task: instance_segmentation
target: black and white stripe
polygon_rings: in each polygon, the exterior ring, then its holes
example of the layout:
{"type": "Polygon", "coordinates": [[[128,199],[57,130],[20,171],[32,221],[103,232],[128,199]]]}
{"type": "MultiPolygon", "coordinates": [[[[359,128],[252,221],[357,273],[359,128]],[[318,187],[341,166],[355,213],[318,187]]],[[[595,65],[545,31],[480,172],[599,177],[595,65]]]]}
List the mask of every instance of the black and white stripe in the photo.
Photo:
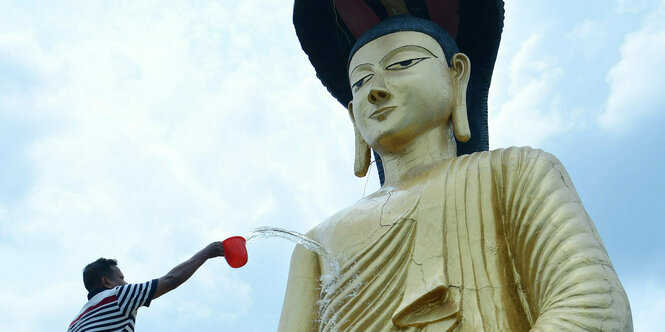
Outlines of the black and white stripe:
{"type": "Polygon", "coordinates": [[[157,286],[157,278],[151,281],[139,284],[128,284],[103,291],[97,294],[87,303],[83,307],[81,311],[70,325],[68,332],[96,332],[117,331],[134,332],[136,314],[139,307],[144,306],[149,306],[157,286]]]}

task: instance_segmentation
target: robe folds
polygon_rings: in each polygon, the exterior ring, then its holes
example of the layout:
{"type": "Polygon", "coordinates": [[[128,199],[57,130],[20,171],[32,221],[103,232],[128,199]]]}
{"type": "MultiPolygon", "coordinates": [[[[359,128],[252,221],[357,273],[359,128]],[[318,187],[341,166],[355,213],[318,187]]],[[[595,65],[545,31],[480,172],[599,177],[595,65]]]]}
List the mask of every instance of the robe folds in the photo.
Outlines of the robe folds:
{"type": "Polygon", "coordinates": [[[310,329],[325,331],[631,331],[632,322],[628,300],[599,237],[576,192],[565,169],[555,157],[540,150],[528,148],[509,148],[460,156],[437,166],[430,174],[419,193],[398,217],[381,227],[381,233],[365,243],[347,259],[334,283],[325,289],[318,288],[318,310],[310,329]]]}

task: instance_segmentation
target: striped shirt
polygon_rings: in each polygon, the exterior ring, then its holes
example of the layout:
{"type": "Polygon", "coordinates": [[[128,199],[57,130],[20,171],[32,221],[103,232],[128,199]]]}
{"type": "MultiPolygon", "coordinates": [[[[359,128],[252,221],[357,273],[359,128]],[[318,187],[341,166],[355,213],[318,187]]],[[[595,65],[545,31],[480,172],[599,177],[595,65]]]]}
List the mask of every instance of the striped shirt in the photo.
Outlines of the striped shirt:
{"type": "Polygon", "coordinates": [[[67,332],[109,332],[113,331],[134,332],[136,314],[139,307],[144,306],[148,307],[153,297],[157,287],[157,279],[154,280],[139,284],[129,284],[115,287],[115,288],[104,290],[93,296],[83,307],[78,315],[71,323],[67,332]]]}

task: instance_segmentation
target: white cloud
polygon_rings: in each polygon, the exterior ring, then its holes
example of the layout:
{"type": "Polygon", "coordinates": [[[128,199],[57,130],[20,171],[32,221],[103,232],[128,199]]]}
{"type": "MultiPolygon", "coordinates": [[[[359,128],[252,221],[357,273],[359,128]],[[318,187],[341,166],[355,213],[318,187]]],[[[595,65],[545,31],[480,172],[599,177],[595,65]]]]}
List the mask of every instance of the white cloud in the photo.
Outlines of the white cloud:
{"type": "Polygon", "coordinates": [[[665,2],[660,7],[646,15],[640,29],[628,35],[621,46],[621,60],[608,72],[607,81],[610,86],[610,95],[607,100],[607,109],[599,116],[598,121],[601,127],[607,130],[614,130],[625,131],[639,123],[645,117],[661,110],[665,104],[662,87],[665,82],[665,27],[665,2]]]}
{"type": "Polygon", "coordinates": [[[587,19],[583,21],[578,23],[577,23],[569,33],[568,32],[566,36],[571,37],[589,39],[596,37],[602,34],[603,28],[601,24],[597,20],[587,19]]]}
{"type": "Polygon", "coordinates": [[[617,3],[616,9],[618,13],[623,14],[627,13],[630,14],[642,13],[646,10],[652,9],[653,7],[657,6],[657,3],[663,0],[618,0],[617,3]]]}
{"type": "Polygon", "coordinates": [[[534,33],[524,41],[518,51],[512,57],[509,64],[505,63],[510,56],[498,58],[497,68],[509,67],[507,78],[499,75],[499,82],[493,81],[492,95],[504,93],[499,105],[490,105],[490,112],[489,116],[490,126],[491,147],[505,147],[513,145],[529,145],[536,146],[550,137],[564,133],[574,125],[573,119],[577,112],[567,112],[565,116],[559,109],[559,102],[560,96],[557,92],[557,84],[563,73],[563,69],[556,65],[556,59],[551,56],[542,56],[543,38],[539,33],[534,33]]]}
{"type": "MultiPolygon", "coordinates": [[[[17,330],[25,320],[36,321],[27,330],[47,330],[68,324],[86,298],[79,278],[83,265],[101,256],[117,257],[129,281],[143,281],[161,275],[211,241],[248,233],[254,227],[269,225],[306,231],[328,215],[360,197],[364,180],[352,180],[353,131],[342,106],[336,104],[317,80],[296,39],[291,23],[291,7],[280,1],[251,2],[212,2],[199,9],[177,4],[136,3],[101,6],[91,2],[64,9],[54,4],[33,13],[33,8],[11,5],[12,15],[2,23],[12,27],[0,32],[0,58],[11,58],[16,66],[32,73],[36,79],[17,94],[0,91],[0,108],[48,129],[25,146],[34,173],[24,200],[0,209],[0,256],[15,270],[0,277],[0,283],[12,285],[15,290],[0,290],[4,305],[0,317],[0,330],[17,330]],[[56,312],[42,305],[42,293],[66,303],[56,312]],[[24,261],[49,262],[26,267],[24,261]],[[44,285],[45,274],[54,279],[44,285]],[[49,310],[49,319],[39,318],[49,310]],[[35,295],[21,297],[24,291],[35,295]],[[340,178],[349,179],[340,186],[340,178]]],[[[234,330],[252,314],[252,284],[262,282],[262,274],[242,279],[219,259],[199,273],[183,289],[158,300],[143,318],[174,322],[172,326],[143,323],[146,330],[183,330],[176,327],[216,323],[234,330]],[[196,311],[207,319],[198,319],[189,313],[196,311]]],[[[261,300],[274,303],[275,315],[279,315],[282,294],[270,294],[261,300]]],[[[268,259],[288,261],[289,251],[268,259]]]]}
{"type": "Polygon", "coordinates": [[[565,52],[574,54],[572,66],[578,67],[590,64],[597,68],[600,58],[611,56],[611,51],[615,50],[613,38],[616,34],[614,30],[616,27],[616,23],[603,17],[595,17],[592,19],[588,19],[575,23],[572,29],[565,33],[566,40],[566,44],[564,48],[565,52]]]}
{"type": "MultiPolygon", "coordinates": [[[[64,316],[67,319],[72,319],[78,309],[71,308],[68,302],[77,301],[77,297],[68,290],[79,285],[74,281],[67,281],[69,282],[51,284],[50,287],[36,287],[31,289],[40,291],[28,291],[24,288],[11,287],[4,287],[4,289],[0,294],[0,318],[2,321],[1,325],[5,331],[29,332],[34,331],[46,331],[54,328],[52,326],[65,326],[68,324],[62,320],[64,316]],[[45,302],[49,304],[50,310],[40,310],[34,307],[40,303],[44,304],[45,302]],[[67,313],[66,309],[74,309],[67,313]]],[[[30,278],[31,276],[24,275],[23,278],[30,278]]]]}

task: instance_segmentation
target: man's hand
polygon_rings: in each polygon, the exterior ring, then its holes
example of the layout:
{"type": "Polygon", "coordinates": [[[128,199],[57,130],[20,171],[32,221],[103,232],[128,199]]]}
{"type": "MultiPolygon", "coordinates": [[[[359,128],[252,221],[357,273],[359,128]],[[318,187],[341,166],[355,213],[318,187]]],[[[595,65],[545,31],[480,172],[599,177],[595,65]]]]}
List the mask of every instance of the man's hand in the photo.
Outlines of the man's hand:
{"type": "Polygon", "coordinates": [[[207,259],[213,258],[216,257],[224,256],[224,249],[223,245],[221,241],[217,241],[210,244],[200,251],[198,254],[207,259]]]}

